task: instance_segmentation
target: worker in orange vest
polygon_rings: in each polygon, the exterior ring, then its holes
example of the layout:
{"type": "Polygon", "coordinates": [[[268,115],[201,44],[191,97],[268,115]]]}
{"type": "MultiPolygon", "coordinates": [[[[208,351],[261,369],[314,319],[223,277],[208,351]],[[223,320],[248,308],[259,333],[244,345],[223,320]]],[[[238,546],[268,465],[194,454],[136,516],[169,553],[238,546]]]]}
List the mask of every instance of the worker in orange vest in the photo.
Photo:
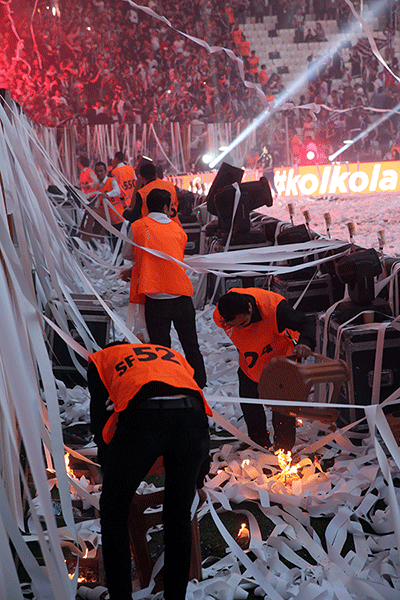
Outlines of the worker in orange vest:
{"type": "Polygon", "coordinates": [[[148,214],[147,202],[146,202],[148,194],[154,189],[163,189],[169,192],[171,196],[170,218],[179,224],[178,210],[179,204],[175,187],[173,183],[157,177],[157,171],[153,162],[147,161],[139,167],[139,175],[135,183],[135,187],[130,206],[124,211],[124,218],[132,222],[148,214]]]}
{"type": "Polygon", "coordinates": [[[125,205],[121,197],[121,191],[115,178],[107,176],[107,168],[104,162],[98,162],[95,166],[95,171],[98,181],[97,191],[99,192],[98,199],[98,208],[105,211],[105,205],[104,200],[108,200],[116,210],[117,212],[108,208],[111,224],[119,230],[123,221],[122,215],[125,205]]]}
{"type": "Polygon", "coordinates": [[[146,327],[151,343],[171,347],[170,331],[172,322],[176,330],[187,360],[194,370],[196,381],[201,388],[205,386],[206,376],[203,357],[200,351],[196,330],[195,311],[192,300],[193,286],[183,267],[174,261],[156,256],[143,248],[160,251],[183,263],[187,236],[181,225],[171,220],[168,215],[170,210],[171,196],[167,190],[155,188],[147,195],[147,206],[149,214],[133,223],[131,229],[133,240],[138,247],[127,245],[123,247],[123,258],[133,261],[133,267],[123,268],[119,276],[124,280],[131,279],[130,296],[130,303],[144,304],[146,327]]]}
{"type": "Polygon", "coordinates": [[[78,159],[78,167],[80,171],[79,178],[79,189],[85,193],[85,194],[89,194],[97,189],[98,184],[98,180],[96,175],[94,171],[89,167],[89,160],[87,156],[82,155],[78,159]]]}
{"type": "Polygon", "coordinates": [[[116,178],[124,199],[127,206],[130,204],[134,191],[135,181],[135,171],[133,167],[125,163],[125,157],[123,152],[118,151],[115,155],[112,165],[111,175],[116,178]]]}
{"type": "Polygon", "coordinates": [[[99,458],[103,471],[102,493],[100,499],[100,512],[103,561],[110,600],[132,600],[131,557],[128,522],[131,502],[136,491],[158,457],[163,456],[166,476],[163,509],[165,553],[163,574],[165,600],[184,600],[189,576],[191,549],[191,506],[197,488],[202,488],[209,466],[209,437],[207,417],[211,412],[201,390],[193,378],[193,370],[179,352],[159,345],[116,342],[90,355],[88,370],[88,386],[90,397],[91,428],[99,450],[99,458]],[[103,440],[103,428],[111,418],[107,405],[110,400],[118,419],[118,424],[108,445],[103,440]]]}
{"type": "MultiPolygon", "coordinates": [[[[258,384],[264,367],[273,357],[293,354],[299,357],[308,357],[315,346],[315,328],[311,319],[300,311],[293,309],[283,296],[272,291],[256,288],[233,288],[219,299],[213,317],[216,324],[224,330],[239,352],[239,396],[243,398],[258,398],[258,384]]],[[[242,403],[241,407],[247,427],[249,437],[261,446],[269,447],[271,444],[263,405],[242,403]]],[[[295,418],[273,411],[274,445],[275,449],[291,450],[295,442],[295,418]]]]}
{"type": "Polygon", "coordinates": [[[247,60],[250,75],[253,82],[257,82],[258,78],[258,69],[259,59],[255,54],[255,50],[252,50],[250,55],[247,60]]]}

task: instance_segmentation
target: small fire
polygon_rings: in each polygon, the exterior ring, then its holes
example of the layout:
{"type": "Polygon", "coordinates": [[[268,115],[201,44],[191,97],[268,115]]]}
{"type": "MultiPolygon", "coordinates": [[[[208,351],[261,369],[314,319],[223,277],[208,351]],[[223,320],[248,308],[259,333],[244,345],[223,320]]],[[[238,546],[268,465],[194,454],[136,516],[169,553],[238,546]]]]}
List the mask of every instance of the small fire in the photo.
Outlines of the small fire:
{"type": "Polygon", "coordinates": [[[250,465],[250,460],[248,459],[244,459],[241,464],[242,469],[243,468],[250,465]]]}
{"type": "Polygon", "coordinates": [[[249,540],[250,533],[246,523],[242,523],[236,538],[236,540],[240,545],[245,546],[248,544],[249,540]]]}
{"type": "MultiPolygon", "coordinates": [[[[78,584],[79,583],[83,583],[88,581],[88,580],[85,576],[81,575],[79,575],[77,579],[78,584]]],[[[68,572],[68,576],[71,580],[74,578],[75,574],[74,572],[68,572]]]]}
{"type": "Polygon", "coordinates": [[[66,452],[66,453],[64,456],[64,460],[67,473],[70,477],[75,478],[75,475],[73,470],[70,465],[70,453],[66,452]]]}
{"type": "Polygon", "coordinates": [[[282,449],[278,449],[274,454],[278,456],[278,462],[282,472],[278,475],[278,479],[286,483],[288,478],[293,479],[299,479],[298,470],[298,465],[292,465],[292,455],[290,451],[286,452],[282,449]]]}

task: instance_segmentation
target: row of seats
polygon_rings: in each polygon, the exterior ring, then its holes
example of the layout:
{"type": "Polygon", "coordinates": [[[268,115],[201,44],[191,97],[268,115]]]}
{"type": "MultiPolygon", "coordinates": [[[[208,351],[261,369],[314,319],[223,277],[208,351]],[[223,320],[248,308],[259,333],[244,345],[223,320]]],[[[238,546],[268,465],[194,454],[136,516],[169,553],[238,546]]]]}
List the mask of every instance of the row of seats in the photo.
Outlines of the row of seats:
{"type": "MultiPolygon", "coordinates": [[[[310,53],[319,54],[326,50],[326,43],[340,42],[343,37],[343,33],[338,32],[337,24],[335,20],[321,21],[326,35],[327,42],[315,42],[294,44],[294,29],[276,29],[277,37],[269,37],[269,31],[275,27],[277,16],[264,18],[264,23],[252,23],[248,22],[241,25],[242,30],[246,37],[250,42],[250,48],[255,51],[260,61],[260,65],[264,63],[268,64],[270,51],[279,51],[282,57],[285,53],[289,56],[300,53],[304,59],[305,64],[310,53]]],[[[306,22],[306,28],[315,29],[316,21],[311,19],[306,22]]],[[[378,26],[378,18],[369,19],[369,24],[372,29],[378,26]]],[[[355,43],[360,36],[360,32],[355,32],[349,40],[355,43]]]]}
{"type": "MultiPolygon", "coordinates": [[[[275,69],[282,77],[283,84],[287,86],[293,79],[293,74],[299,72],[299,67],[307,65],[307,60],[312,53],[315,58],[324,54],[336,41],[338,46],[343,40],[343,34],[338,31],[336,20],[321,21],[327,41],[321,42],[294,43],[294,29],[276,29],[276,37],[271,35],[271,30],[275,27],[277,16],[264,17],[264,23],[247,22],[240,26],[250,43],[250,47],[259,58],[259,66],[266,64],[268,69],[275,69]],[[275,57],[270,54],[278,51],[279,56],[275,57]]],[[[305,31],[309,27],[314,30],[316,22],[310,15],[306,18],[305,31]]],[[[395,51],[400,51],[400,32],[396,32],[393,44],[395,51]]],[[[379,25],[377,17],[372,19],[367,16],[370,29],[377,29],[379,25]]],[[[362,33],[358,30],[348,39],[353,45],[361,37],[362,33]]],[[[345,49],[342,54],[345,64],[348,60],[349,52],[345,49]]],[[[377,35],[381,37],[383,33],[377,35]]]]}

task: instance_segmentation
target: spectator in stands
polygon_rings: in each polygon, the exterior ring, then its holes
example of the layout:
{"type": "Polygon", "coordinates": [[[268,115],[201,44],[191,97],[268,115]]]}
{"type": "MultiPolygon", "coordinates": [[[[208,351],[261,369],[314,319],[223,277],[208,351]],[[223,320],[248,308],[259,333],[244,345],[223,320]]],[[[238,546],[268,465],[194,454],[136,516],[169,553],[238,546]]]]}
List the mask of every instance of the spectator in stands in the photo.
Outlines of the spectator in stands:
{"type": "Polygon", "coordinates": [[[309,136],[312,140],[313,139],[317,130],[317,127],[316,120],[314,120],[311,114],[307,113],[305,121],[303,125],[303,130],[302,134],[304,139],[309,136]]]}
{"type": "Polygon", "coordinates": [[[250,56],[250,43],[243,34],[241,41],[239,43],[239,51],[240,55],[242,58],[246,58],[250,56]]]}
{"type": "Polygon", "coordinates": [[[266,65],[262,63],[260,72],[258,74],[258,82],[260,83],[262,91],[265,93],[266,91],[266,86],[268,82],[269,78],[266,69],[266,65]]]}
{"type": "Polygon", "coordinates": [[[338,93],[338,90],[334,89],[333,89],[327,98],[327,105],[332,108],[335,109],[339,109],[340,105],[340,97],[338,93]]]}
{"type": "Polygon", "coordinates": [[[311,28],[309,28],[308,27],[307,32],[304,38],[304,42],[309,43],[314,41],[314,34],[311,28]]]}
{"type": "Polygon", "coordinates": [[[255,19],[255,23],[263,23],[263,20],[265,12],[265,8],[266,8],[264,0],[253,0],[251,4],[251,12],[253,16],[254,14],[255,19]]]}
{"type": "MultiPolygon", "coordinates": [[[[26,26],[31,16],[26,6],[13,14],[17,29],[23,39],[18,45],[8,19],[0,12],[4,48],[0,52],[0,86],[10,90],[13,96],[35,121],[50,126],[77,118],[78,135],[82,141],[82,153],[85,139],[84,125],[113,122],[120,123],[121,139],[125,124],[135,123],[139,125],[152,121],[158,137],[163,133],[163,123],[174,120],[186,125],[195,117],[212,121],[241,123],[258,114],[263,108],[255,92],[244,88],[236,64],[225,55],[216,53],[210,56],[206,50],[174,33],[166,26],[138,11],[136,23],[132,23],[123,1],[107,2],[75,0],[62,6],[61,30],[55,30],[51,11],[43,10],[35,15],[33,25],[37,43],[36,52],[26,26]],[[127,98],[132,102],[125,106],[127,98]],[[107,36],[100,34],[106,30],[107,36]]],[[[214,45],[234,48],[226,19],[229,11],[226,0],[212,2],[196,0],[182,11],[177,3],[167,0],[161,6],[152,0],[151,6],[181,29],[214,45]]],[[[351,53],[351,61],[343,61],[341,49],[333,55],[332,63],[314,76],[310,97],[314,101],[323,101],[326,93],[325,82],[330,90],[332,78],[341,79],[344,66],[352,68],[350,74],[345,72],[343,107],[359,105],[358,96],[351,86],[360,69],[352,60],[360,52],[358,43],[351,53]]],[[[303,1],[278,0],[270,3],[268,10],[279,17],[278,26],[289,26],[298,15],[309,14],[311,7],[303,1]]],[[[349,19],[349,8],[344,0],[333,3],[313,2],[313,9],[321,26],[322,13],[337,19],[340,27],[349,19]]],[[[379,64],[374,57],[365,56],[360,63],[364,90],[362,106],[369,105],[369,89],[377,78],[379,64]]],[[[236,21],[231,32],[237,31],[246,14],[260,6],[259,0],[228,0],[236,21]]],[[[267,98],[275,97],[282,88],[282,79],[275,72],[268,81],[266,71],[258,80],[267,98]]],[[[393,89],[393,99],[386,93],[385,106],[399,99],[399,86],[393,77],[385,73],[375,84],[376,88],[393,89]]],[[[335,122],[341,126],[341,115],[335,115],[335,122]]],[[[171,146],[171,140],[167,131],[166,142],[171,146]]],[[[335,101],[330,107],[338,108],[335,101]]]]}
{"type": "Polygon", "coordinates": [[[400,160],[400,138],[397,138],[393,145],[391,149],[391,159],[396,161],[400,160]]]}
{"type": "Polygon", "coordinates": [[[305,16],[302,11],[302,7],[298,7],[296,13],[293,18],[292,25],[295,30],[294,39],[294,43],[300,43],[304,42],[304,30],[305,16]]]}
{"type": "Polygon", "coordinates": [[[316,22],[315,37],[315,41],[319,42],[326,41],[325,32],[320,22],[316,22]]]}
{"type": "Polygon", "coordinates": [[[256,82],[258,81],[258,69],[259,59],[256,55],[254,50],[252,50],[251,53],[250,57],[248,57],[247,61],[249,68],[250,77],[251,81],[256,82]]]}
{"type": "Polygon", "coordinates": [[[360,77],[361,75],[361,57],[357,48],[353,47],[351,50],[351,54],[349,60],[351,64],[351,74],[352,78],[360,77]]]}
{"type": "MultiPolygon", "coordinates": [[[[314,0],[314,8],[315,16],[316,20],[324,20],[326,16],[327,10],[327,0],[314,0]]],[[[325,41],[323,40],[317,40],[320,41],[325,41]]],[[[317,24],[317,29],[318,27],[318,22],[317,24]]]]}
{"type": "Polygon", "coordinates": [[[240,30],[239,25],[236,21],[230,35],[236,47],[239,47],[240,42],[242,41],[243,33],[241,29],[240,30]]]}

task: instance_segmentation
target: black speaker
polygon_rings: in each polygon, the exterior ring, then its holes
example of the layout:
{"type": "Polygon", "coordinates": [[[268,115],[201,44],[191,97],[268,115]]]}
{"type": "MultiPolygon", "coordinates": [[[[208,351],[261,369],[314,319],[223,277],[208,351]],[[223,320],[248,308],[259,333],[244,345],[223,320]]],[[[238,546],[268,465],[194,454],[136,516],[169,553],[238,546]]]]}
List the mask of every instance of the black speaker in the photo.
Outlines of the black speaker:
{"type": "Polygon", "coordinates": [[[379,256],[375,249],[372,248],[355,252],[341,258],[336,264],[336,272],[339,278],[343,283],[348,284],[349,294],[352,301],[358,305],[364,305],[369,303],[375,298],[374,281],[374,277],[379,275],[382,271],[382,267],[380,261],[379,256]]]}
{"type": "MultiPolygon", "coordinates": [[[[304,223],[296,226],[289,227],[285,229],[277,235],[276,240],[278,245],[283,245],[304,243],[316,236],[308,229],[304,223]]],[[[280,279],[299,279],[299,277],[303,279],[310,279],[314,274],[316,270],[316,267],[308,267],[298,271],[290,272],[280,275],[280,279]]],[[[289,259],[286,263],[290,266],[295,266],[314,259],[311,257],[305,260],[301,257],[294,259],[289,259]]]]}
{"type": "Polygon", "coordinates": [[[240,183],[244,174],[244,170],[223,162],[220,167],[213,181],[205,200],[208,212],[216,216],[218,216],[217,210],[214,203],[214,200],[216,192],[233,183],[240,183]]]}
{"type": "MultiPolygon", "coordinates": [[[[272,197],[270,188],[267,179],[263,177],[259,180],[250,182],[240,183],[239,188],[241,193],[234,221],[234,233],[241,233],[249,231],[251,226],[250,219],[250,212],[256,208],[265,205],[272,206],[272,197]]],[[[217,191],[214,198],[214,203],[218,218],[220,229],[225,232],[230,230],[236,190],[232,185],[228,185],[221,190],[217,191]]]]}
{"type": "Polygon", "coordinates": [[[271,207],[273,203],[273,200],[269,183],[266,177],[262,177],[257,181],[253,181],[241,183],[239,184],[241,195],[241,202],[245,203],[249,211],[253,210],[264,205],[271,207]]]}
{"type": "MultiPolygon", "coordinates": [[[[215,194],[214,202],[218,217],[218,224],[221,231],[226,233],[230,231],[235,197],[235,189],[230,185],[215,194]]],[[[250,219],[250,214],[248,208],[245,203],[239,201],[234,220],[233,231],[236,233],[244,233],[249,231],[251,226],[250,219]]]]}

